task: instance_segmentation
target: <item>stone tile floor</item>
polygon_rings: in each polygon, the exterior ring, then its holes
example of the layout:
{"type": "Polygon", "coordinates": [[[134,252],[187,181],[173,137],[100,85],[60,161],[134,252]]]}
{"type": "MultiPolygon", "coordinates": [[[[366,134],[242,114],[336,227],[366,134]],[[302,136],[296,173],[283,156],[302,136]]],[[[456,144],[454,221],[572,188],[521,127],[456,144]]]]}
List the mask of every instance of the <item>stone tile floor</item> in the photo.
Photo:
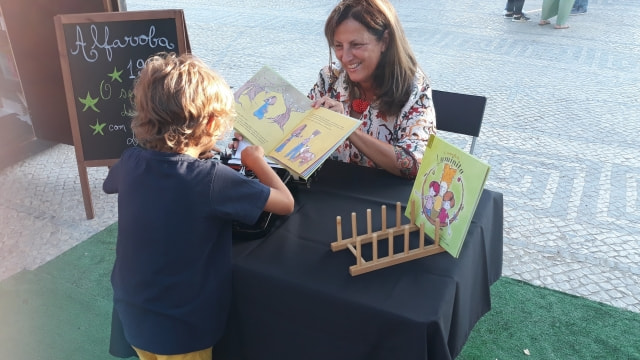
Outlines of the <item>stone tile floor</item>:
{"type": "MultiPolygon", "coordinates": [[[[640,146],[637,139],[640,130],[640,26],[635,20],[640,13],[640,0],[591,0],[587,14],[569,17],[570,30],[555,30],[549,26],[538,26],[541,0],[528,0],[524,8],[533,21],[518,24],[501,18],[504,1],[432,0],[423,2],[401,0],[393,1],[417,57],[436,89],[488,96],[482,132],[474,153],[492,166],[487,188],[504,193],[505,205],[503,275],[640,313],[640,146]]],[[[328,58],[322,23],[336,1],[286,0],[225,0],[213,2],[202,0],[128,0],[128,10],[179,8],[184,10],[193,52],[222,74],[232,86],[240,86],[263,65],[269,65],[303,91],[307,90],[328,58]]],[[[88,168],[96,218],[86,220],[73,146],[58,145],[0,172],[0,280],[20,271],[38,267],[117,220],[116,196],[107,196],[100,190],[107,168],[88,168]]],[[[467,140],[447,133],[442,136],[465,148],[467,140]]]]}

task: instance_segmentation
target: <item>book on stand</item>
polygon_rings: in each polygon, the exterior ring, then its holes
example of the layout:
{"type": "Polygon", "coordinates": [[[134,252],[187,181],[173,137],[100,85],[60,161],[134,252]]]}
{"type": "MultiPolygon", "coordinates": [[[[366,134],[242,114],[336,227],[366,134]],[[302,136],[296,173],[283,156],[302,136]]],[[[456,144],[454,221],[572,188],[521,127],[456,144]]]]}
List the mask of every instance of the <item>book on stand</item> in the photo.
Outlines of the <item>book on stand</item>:
{"type": "Polygon", "coordinates": [[[461,149],[434,135],[431,135],[410,195],[408,204],[404,215],[410,217],[412,202],[416,215],[416,225],[425,224],[425,233],[433,239],[435,235],[436,220],[440,222],[440,245],[454,257],[458,258],[477,205],[485,185],[490,169],[489,165],[461,149]]]}
{"type": "Polygon", "coordinates": [[[306,179],[333,153],[360,124],[360,120],[323,108],[313,109],[308,98],[269,67],[265,66],[235,92],[236,110],[237,115],[234,127],[242,136],[252,144],[262,146],[267,157],[301,178],[306,179]]]}

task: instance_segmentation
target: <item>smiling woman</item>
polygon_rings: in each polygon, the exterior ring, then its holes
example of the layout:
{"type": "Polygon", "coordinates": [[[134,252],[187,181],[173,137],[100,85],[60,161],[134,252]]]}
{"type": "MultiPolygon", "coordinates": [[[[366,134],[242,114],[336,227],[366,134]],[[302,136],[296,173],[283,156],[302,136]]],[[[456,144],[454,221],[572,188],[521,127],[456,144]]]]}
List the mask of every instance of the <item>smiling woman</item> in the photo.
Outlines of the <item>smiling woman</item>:
{"type": "Polygon", "coordinates": [[[436,125],[435,112],[432,104],[431,89],[428,78],[419,67],[393,7],[387,0],[343,0],[332,11],[325,23],[325,35],[329,45],[330,63],[321,70],[317,81],[308,94],[315,107],[324,107],[361,120],[363,124],[332,155],[333,159],[370,167],[379,167],[393,174],[411,179],[415,178],[429,135],[435,133],[436,125]],[[338,61],[333,63],[333,54],[338,61]]]}

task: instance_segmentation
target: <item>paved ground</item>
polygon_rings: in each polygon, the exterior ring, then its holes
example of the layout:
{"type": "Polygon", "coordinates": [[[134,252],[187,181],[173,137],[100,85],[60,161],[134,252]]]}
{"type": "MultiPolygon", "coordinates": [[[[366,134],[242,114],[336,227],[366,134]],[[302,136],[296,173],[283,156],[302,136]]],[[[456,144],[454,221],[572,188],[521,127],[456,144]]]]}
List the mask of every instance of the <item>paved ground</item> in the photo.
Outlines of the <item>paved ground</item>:
{"type": "MultiPolygon", "coordinates": [[[[476,155],[493,165],[487,187],[505,194],[504,269],[502,275],[640,312],[640,134],[640,26],[636,20],[640,15],[640,0],[590,0],[588,14],[569,18],[569,30],[555,30],[550,26],[537,26],[541,0],[527,0],[525,8],[533,19],[528,23],[515,23],[501,18],[504,1],[398,0],[394,2],[420,63],[431,78],[434,88],[488,96],[488,104],[476,155]]],[[[128,10],[184,8],[193,51],[226,77],[231,86],[240,86],[263,65],[269,65],[304,92],[313,84],[319,68],[329,60],[323,33],[323,21],[336,1],[300,0],[145,0],[127,0],[128,10]]],[[[88,168],[96,216],[94,220],[86,220],[73,148],[62,144],[0,172],[0,280],[24,269],[34,269],[116,220],[116,197],[102,194],[101,187],[107,168],[88,168]]],[[[450,140],[464,146],[466,140],[452,136],[450,140]]]]}

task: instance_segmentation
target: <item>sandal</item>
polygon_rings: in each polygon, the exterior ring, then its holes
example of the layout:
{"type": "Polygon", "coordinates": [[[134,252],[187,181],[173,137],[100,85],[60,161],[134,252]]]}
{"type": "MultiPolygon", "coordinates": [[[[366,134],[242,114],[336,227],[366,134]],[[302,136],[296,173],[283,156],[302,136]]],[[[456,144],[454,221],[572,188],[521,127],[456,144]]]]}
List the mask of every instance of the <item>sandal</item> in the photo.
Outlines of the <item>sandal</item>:
{"type": "Polygon", "coordinates": [[[567,25],[555,25],[554,28],[557,29],[567,29],[570,27],[567,25]]]}
{"type": "Polygon", "coordinates": [[[537,25],[541,25],[541,26],[550,24],[550,21],[548,20],[540,20],[539,24],[537,25]]]}

